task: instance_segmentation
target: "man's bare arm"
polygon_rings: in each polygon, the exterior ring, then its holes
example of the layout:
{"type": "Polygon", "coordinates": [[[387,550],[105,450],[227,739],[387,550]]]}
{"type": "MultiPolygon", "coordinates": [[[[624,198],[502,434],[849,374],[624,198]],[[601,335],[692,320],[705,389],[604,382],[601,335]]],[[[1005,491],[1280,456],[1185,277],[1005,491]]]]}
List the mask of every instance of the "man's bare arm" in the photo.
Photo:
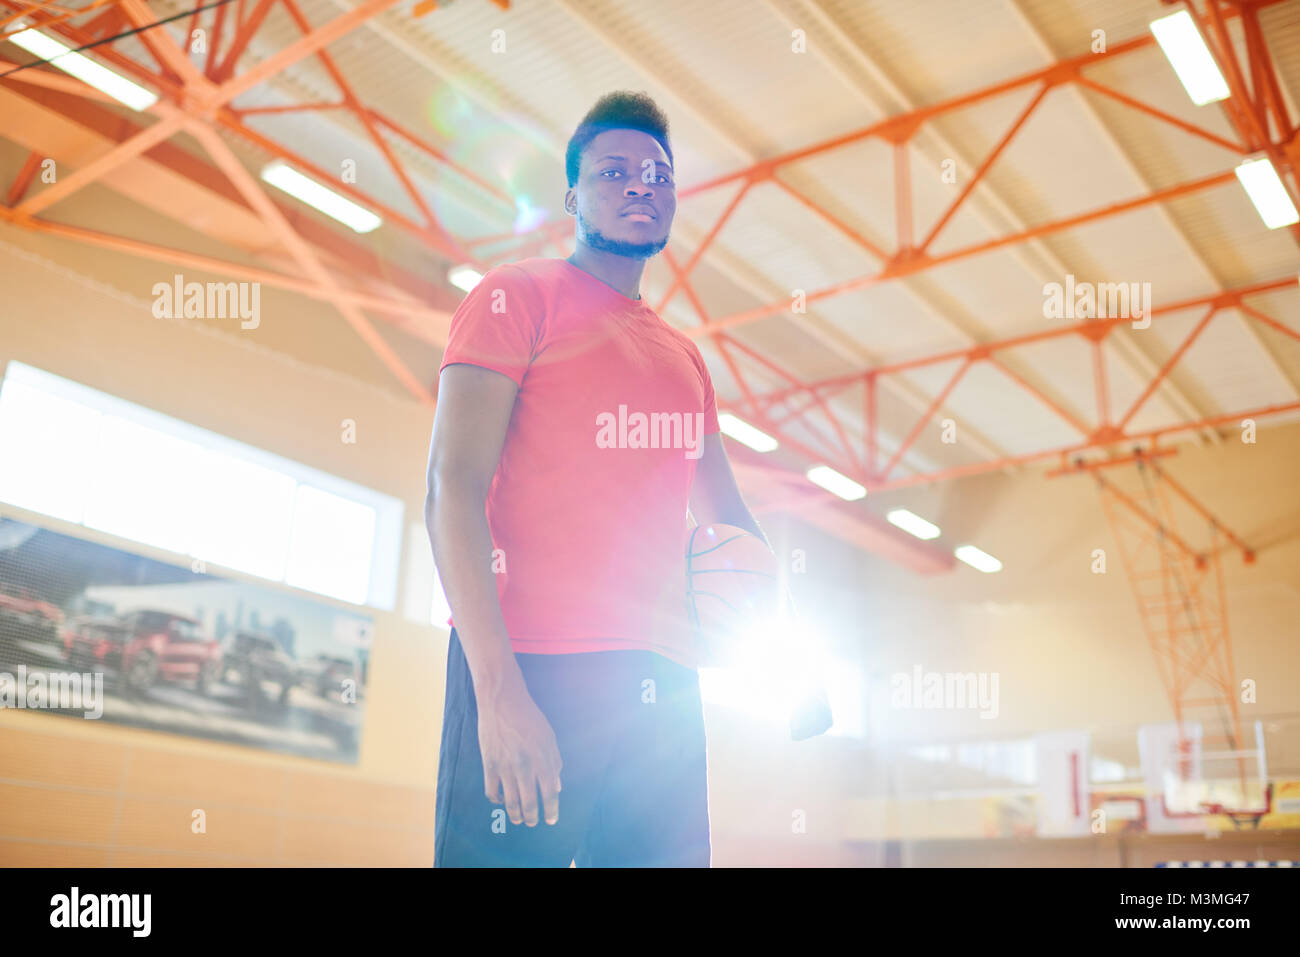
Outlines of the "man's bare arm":
{"type": "Polygon", "coordinates": [[[689,505],[692,516],[698,524],[704,526],[720,523],[736,526],[752,533],[771,546],[745,503],[736,483],[720,433],[705,435],[702,441],[702,453],[697,465],[690,495],[689,505]]]}
{"type": "Polygon", "coordinates": [[[518,386],[505,375],[469,364],[451,364],[441,372],[428,465],[425,517],[435,561],[472,677],[479,714],[479,739],[485,774],[485,794],[496,803],[505,803],[511,822],[537,824],[539,786],[548,825],[557,822],[561,761],[552,728],[532,699],[510,645],[498,597],[492,559],[493,544],[485,512],[487,494],[499,460],[518,386]]]}

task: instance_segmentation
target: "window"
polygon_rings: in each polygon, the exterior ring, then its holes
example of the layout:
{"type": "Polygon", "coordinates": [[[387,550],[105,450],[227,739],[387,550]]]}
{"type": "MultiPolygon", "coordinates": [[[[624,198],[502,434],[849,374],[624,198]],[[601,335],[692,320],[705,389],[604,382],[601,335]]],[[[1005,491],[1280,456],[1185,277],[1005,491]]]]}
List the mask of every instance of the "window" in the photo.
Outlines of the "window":
{"type": "Polygon", "coordinates": [[[139,634],[166,633],[173,620],[171,616],[162,612],[145,611],[134,613],[129,620],[132,630],[139,634]]]}
{"type": "Polygon", "coordinates": [[[451,612],[443,590],[433,557],[427,530],[423,523],[411,523],[408,530],[406,556],[406,586],[403,602],[403,613],[409,619],[425,624],[431,624],[440,629],[446,629],[451,612]]]}
{"type": "Polygon", "coordinates": [[[0,388],[0,501],[210,564],[239,571],[353,603],[394,608],[403,508],[400,500],[21,363],[10,362],[0,388]]]}
{"type": "Polygon", "coordinates": [[[200,642],[205,640],[204,636],[200,634],[194,622],[181,619],[174,619],[171,624],[169,633],[171,640],[175,642],[200,642]]]}

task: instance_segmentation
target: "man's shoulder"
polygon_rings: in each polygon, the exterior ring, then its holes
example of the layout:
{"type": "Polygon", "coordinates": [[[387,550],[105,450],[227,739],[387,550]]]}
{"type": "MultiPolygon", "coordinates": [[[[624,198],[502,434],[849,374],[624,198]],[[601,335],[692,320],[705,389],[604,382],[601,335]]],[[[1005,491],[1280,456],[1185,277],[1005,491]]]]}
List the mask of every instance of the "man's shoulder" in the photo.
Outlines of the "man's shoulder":
{"type": "Polygon", "coordinates": [[[476,291],[483,290],[489,292],[501,291],[507,293],[507,302],[521,304],[519,314],[539,323],[548,314],[557,298],[555,291],[563,278],[554,263],[563,261],[540,258],[529,258],[495,265],[487,271],[476,287],[476,291]]]}
{"type": "Polygon", "coordinates": [[[501,274],[514,278],[526,278],[540,285],[549,286],[560,280],[564,274],[565,260],[554,258],[531,257],[499,265],[490,270],[490,274],[501,274]]]}

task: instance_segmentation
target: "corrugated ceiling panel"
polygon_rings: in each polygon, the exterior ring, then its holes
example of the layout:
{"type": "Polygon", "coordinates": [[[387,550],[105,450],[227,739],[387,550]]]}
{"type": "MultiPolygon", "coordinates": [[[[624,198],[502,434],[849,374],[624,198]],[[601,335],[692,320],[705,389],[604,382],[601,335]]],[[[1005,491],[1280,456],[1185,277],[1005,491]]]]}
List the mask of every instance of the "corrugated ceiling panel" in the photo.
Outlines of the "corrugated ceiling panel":
{"type": "Polygon", "coordinates": [[[1288,101],[1288,108],[1293,124],[1298,114],[1297,106],[1300,95],[1300,3],[1281,3],[1262,9],[1259,13],[1260,23],[1285,97],[1288,101]]]}
{"type": "Polygon", "coordinates": [[[1033,70],[1043,64],[1014,12],[1005,2],[952,4],[943,0],[877,0],[868,4],[855,0],[826,0],[821,5],[840,25],[843,30],[869,57],[888,68],[909,98],[918,103],[932,103],[1033,70]],[[997,43],[973,42],[975,37],[998,38],[997,43]]]}
{"type": "Polygon", "coordinates": [[[1176,232],[1155,207],[1148,206],[1080,226],[1051,240],[1053,248],[1060,250],[1066,263],[1074,272],[1076,283],[1150,283],[1152,300],[1158,305],[1217,292],[1213,276],[1191,258],[1176,232]]]}
{"type": "MultiPolygon", "coordinates": [[[[1048,409],[1028,396],[1022,388],[988,363],[975,362],[948,395],[947,407],[955,412],[956,433],[959,445],[963,440],[962,433],[964,425],[973,428],[1008,455],[1024,454],[1031,451],[1067,444],[1075,440],[1072,431],[1048,409]]],[[[931,365],[903,374],[906,379],[917,384],[928,394],[933,395],[947,386],[957,368],[953,363],[931,365]]],[[[938,431],[942,427],[941,417],[936,415],[926,427],[938,431]]]]}
{"type": "MultiPolygon", "coordinates": [[[[1094,107],[1151,188],[1161,189],[1235,167],[1240,160],[1239,154],[1096,91],[1080,88],[1084,97],[1094,107]]],[[[1219,104],[1193,105],[1162,52],[1154,48],[1103,63],[1085,73],[1088,77],[1231,143],[1238,139],[1219,104]]]]}
{"type": "Polygon", "coordinates": [[[1243,189],[1235,179],[1211,190],[1173,200],[1168,205],[1170,212],[1196,250],[1211,263],[1220,280],[1229,286],[1243,285],[1296,273],[1298,258],[1295,239],[1284,229],[1268,230],[1243,189]]]}
{"type": "Polygon", "coordinates": [[[1088,212],[1143,193],[1140,184],[1083,108],[1077,93],[1068,89],[1058,89],[1049,93],[1042,106],[1029,118],[987,174],[992,185],[1008,198],[1030,226],[1088,212]]]}
{"type": "MultiPolygon", "coordinates": [[[[1254,341],[1244,329],[1242,320],[1236,310],[1223,310],[1215,315],[1173,368],[1178,379],[1195,382],[1205,403],[1212,403],[1213,407],[1205,409],[1208,414],[1218,414],[1290,402],[1300,398],[1264,354],[1264,346],[1254,341]]],[[[1184,339],[1185,335],[1174,339],[1172,326],[1156,323],[1151,330],[1161,333],[1165,346],[1160,357],[1162,363],[1184,339]]]]}
{"type": "Polygon", "coordinates": [[[864,348],[884,362],[928,351],[929,344],[942,343],[944,348],[960,347],[967,343],[958,336],[925,304],[921,302],[899,281],[867,287],[817,304],[818,312],[863,344],[864,348]]]}
{"type": "Polygon", "coordinates": [[[1148,33],[1148,23],[1175,11],[1159,0],[1086,0],[1064,3],[1059,0],[1013,0],[1049,44],[1058,57],[1081,55],[1090,51],[1095,30],[1104,30],[1109,45],[1148,33]]]}

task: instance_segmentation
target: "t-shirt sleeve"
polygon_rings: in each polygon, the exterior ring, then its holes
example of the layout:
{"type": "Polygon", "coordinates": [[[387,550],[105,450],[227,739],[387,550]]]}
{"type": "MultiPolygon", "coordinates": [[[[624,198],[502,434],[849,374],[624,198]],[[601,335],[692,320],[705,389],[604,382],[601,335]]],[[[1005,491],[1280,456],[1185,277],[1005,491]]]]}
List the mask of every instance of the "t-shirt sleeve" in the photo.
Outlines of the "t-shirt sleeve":
{"type": "Polygon", "coordinates": [[[720,432],[716,399],[714,388],[709,370],[698,348],[692,343],[695,361],[702,377],[704,392],[703,412],[705,417],[703,434],[707,435],[720,432]]]}
{"type": "Polygon", "coordinates": [[[449,335],[439,371],[452,364],[463,363],[491,369],[507,376],[522,387],[525,373],[538,345],[543,318],[542,304],[530,277],[516,266],[506,264],[491,269],[467,295],[453,315],[450,325],[449,335]]]}

